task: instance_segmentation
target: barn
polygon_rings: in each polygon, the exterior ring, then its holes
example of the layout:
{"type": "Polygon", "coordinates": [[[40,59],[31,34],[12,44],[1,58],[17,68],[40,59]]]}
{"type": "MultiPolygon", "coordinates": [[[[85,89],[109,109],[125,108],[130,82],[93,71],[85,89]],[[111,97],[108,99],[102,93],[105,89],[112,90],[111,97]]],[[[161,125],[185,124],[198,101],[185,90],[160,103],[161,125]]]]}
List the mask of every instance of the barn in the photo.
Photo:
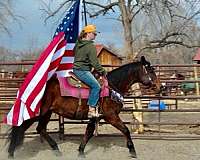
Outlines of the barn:
{"type": "Polygon", "coordinates": [[[198,65],[199,63],[200,65],[200,47],[197,51],[197,52],[193,57],[193,61],[196,61],[198,65]]]}
{"type": "MultiPolygon", "coordinates": [[[[101,44],[97,44],[96,47],[97,52],[97,56],[101,64],[105,66],[118,66],[122,64],[122,59],[123,61],[122,57],[121,57],[117,54],[113,52],[105,46],[101,44]]],[[[106,70],[109,71],[113,69],[113,67],[106,67],[106,70]]]]}

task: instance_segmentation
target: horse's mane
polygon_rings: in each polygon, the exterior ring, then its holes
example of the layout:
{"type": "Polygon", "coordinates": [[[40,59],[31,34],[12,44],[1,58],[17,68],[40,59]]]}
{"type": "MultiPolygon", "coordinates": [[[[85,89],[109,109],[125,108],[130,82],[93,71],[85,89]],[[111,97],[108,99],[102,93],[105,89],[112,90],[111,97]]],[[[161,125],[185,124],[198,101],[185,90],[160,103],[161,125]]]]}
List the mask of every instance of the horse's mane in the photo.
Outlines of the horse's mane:
{"type": "Polygon", "coordinates": [[[118,86],[125,82],[130,77],[127,77],[129,73],[127,72],[136,73],[134,74],[130,74],[136,76],[137,76],[136,74],[140,66],[142,65],[140,61],[136,61],[138,62],[134,62],[126,64],[109,72],[108,72],[107,76],[108,80],[110,86],[114,88],[112,89],[116,89],[117,87],[118,86]]]}
{"type": "Polygon", "coordinates": [[[125,71],[126,71],[131,67],[133,67],[133,70],[137,70],[138,66],[142,64],[141,63],[140,61],[136,61],[136,62],[129,63],[121,66],[117,68],[112,70],[113,71],[108,72],[109,74],[113,74],[117,72],[119,74],[125,71]]]}

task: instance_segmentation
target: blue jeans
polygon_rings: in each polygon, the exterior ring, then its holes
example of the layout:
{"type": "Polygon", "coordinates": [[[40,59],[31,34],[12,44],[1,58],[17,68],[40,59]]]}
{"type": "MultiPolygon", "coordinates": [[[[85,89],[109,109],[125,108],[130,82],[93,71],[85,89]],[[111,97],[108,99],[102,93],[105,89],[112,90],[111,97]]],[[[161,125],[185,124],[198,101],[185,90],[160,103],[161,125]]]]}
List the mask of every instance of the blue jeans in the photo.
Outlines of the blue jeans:
{"type": "Polygon", "coordinates": [[[73,72],[77,77],[78,78],[83,82],[90,87],[90,91],[87,104],[92,107],[96,107],[97,103],[99,99],[99,96],[101,87],[99,83],[96,79],[92,74],[90,71],[85,71],[74,69],[73,68],[73,72]]]}

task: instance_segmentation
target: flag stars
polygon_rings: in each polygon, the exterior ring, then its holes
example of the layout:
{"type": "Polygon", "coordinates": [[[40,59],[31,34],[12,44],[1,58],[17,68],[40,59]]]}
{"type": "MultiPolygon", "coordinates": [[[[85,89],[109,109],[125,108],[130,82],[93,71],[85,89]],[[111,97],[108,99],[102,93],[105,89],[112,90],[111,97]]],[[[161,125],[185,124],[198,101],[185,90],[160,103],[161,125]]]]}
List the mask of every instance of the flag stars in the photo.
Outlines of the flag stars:
{"type": "Polygon", "coordinates": [[[76,25],[78,24],[76,24],[79,19],[76,18],[78,17],[74,17],[77,11],[78,13],[78,10],[75,11],[74,9],[77,7],[73,7],[67,11],[67,13],[64,18],[60,25],[58,27],[56,31],[55,35],[58,35],[60,31],[61,32],[65,32],[66,36],[66,40],[71,43],[75,41],[77,37],[78,33],[75,32],[77,32],[76,27],[77,27],[76,25]]]}

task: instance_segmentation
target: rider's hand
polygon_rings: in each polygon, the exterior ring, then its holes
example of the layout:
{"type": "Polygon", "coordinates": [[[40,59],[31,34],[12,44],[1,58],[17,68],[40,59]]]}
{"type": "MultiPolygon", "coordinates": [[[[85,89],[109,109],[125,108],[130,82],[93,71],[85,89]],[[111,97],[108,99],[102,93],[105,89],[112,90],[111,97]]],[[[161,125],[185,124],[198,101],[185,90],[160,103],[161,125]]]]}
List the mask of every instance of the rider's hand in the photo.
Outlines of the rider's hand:
{"type": "Polygon", "coordinates": [[[105,70],[102,75],[105,77],[107,77],[107,72],[105,70]]]}

